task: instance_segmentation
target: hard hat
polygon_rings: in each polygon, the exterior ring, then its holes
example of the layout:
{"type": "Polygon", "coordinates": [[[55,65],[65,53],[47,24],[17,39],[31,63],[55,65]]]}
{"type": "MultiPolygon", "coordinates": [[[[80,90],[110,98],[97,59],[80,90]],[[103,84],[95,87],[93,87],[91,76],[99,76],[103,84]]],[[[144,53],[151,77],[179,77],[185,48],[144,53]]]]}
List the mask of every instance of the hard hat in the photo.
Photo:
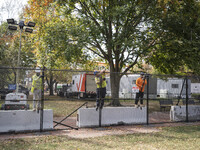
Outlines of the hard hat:
{"type": "Polygon", "coordinates": [[[100,72],[97,71],[94,71],[94,75],[95,75],[100,72]]]}
{"type": "Polygon", "coordinates": [[[39,67],[36,67],[36,68],[35,72],[38,73],[42,72],[41,71],[39,67]]]}

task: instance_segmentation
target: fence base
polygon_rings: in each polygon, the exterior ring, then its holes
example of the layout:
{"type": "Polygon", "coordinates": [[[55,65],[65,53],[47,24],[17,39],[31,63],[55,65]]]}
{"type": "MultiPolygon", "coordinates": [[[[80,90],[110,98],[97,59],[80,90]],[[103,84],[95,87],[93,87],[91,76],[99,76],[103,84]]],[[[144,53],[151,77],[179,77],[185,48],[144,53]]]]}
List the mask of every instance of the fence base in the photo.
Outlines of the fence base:
{"type": "MultiPolygon", "coordinates": [[[[141,124],[146,123],[147,118],[146,113],[147,108],[145,107],[138,108],[130,107],[104,107],[102,110],[102,114],[101,125],[104,126],[116,125],[129,124],[141,124]]],[[[80,127],[92,127],[99,126],[99,109],[97,112],[95,108],[82,108],[78,110],[77,122],[77,126],[80,127]]]]}
{"type": "MultiPolygon", "coordinates": [[[[170,115],[171,122],[172,121],[186,121],[186,107],[185,105],[183,106],[171,106],[170,115]]],[[[196,121],[200,120],[200,105],[188,105],[188,120],[191,121],[196,121]]]]}
{"type": "MultiPolygon", "coordinates": [[[[29,110],[1,110],[0,113],[0,132],[14,132],[25,131],[29,131],[40,130],[40,113],[37,113],[37,111],[29,110]]],[[[43,124],[43,129],[46,130],[53,129],[53,111],[51,110],[42,110],[44,111],[43,124]]]]}

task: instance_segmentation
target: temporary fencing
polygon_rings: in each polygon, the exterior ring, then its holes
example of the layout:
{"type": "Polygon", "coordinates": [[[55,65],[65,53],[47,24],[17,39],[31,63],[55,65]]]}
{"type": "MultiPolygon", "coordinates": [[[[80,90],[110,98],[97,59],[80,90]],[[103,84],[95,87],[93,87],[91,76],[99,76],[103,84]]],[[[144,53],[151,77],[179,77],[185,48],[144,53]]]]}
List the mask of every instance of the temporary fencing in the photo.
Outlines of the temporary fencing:
{"type": "MultiPolygon", "coordinates": [[[[199,121],[200,119],[200,76],[161,75],[157,74],[145,74],[145,78],[147,82],[145,85],[143,104],[135,105],[136,95],[138,91],[138,88],[135,81],[140,77],[140,73],[129,73],[125,74],[111,73],[107,71],[105,79],[107,84],[106,89],[106,96],[104,99],[104,108],[96,110],[101,113],[106,108],[114,107],[112,104],[117,101],[119,106],[115,108],[123,107],[128,109],[131,108],[137,110],[145,109],[146,119],[142,124],[169,123],[199,121]],[[112,78],[119,79],[120,76],[119,90],[112,90],[114,83],[112,78]]],[[[87,109],[92,108],[96,109],[96,88],[95,77],[93,71],[81,70],[48,69],[44,67],[39,69],[40,71],[40,76],[42,80],[42,84],[41,99],[39,100],[41,103],[39,110],[34,112],[40,114],[40,131],[43,131],[44,109],[53,109],[53,129],[78,129],[77,124],[78,121],[77,112],[80,108],[85,108],[87,109]]],[[[31,92],[32,82],[32,77],[35,73],[35,68],[20,68],[0,67],[0,92],[1,98],[0,102],[2,111],[13,110],[21,110],[19,109],[29,110],[33,110],[33,93],[31,92]],[[16,93],[16,92],[25,94],[26,98],[12,101],[5,97],[10,93],[16,93]],[[16,76],[19,69],[19,79],[18,82],[16,76]]],[[[117,115],[119,120],[118,124],[127,124],[120,120],[120,115],[117,115]]],[[[101,119],[99,119],[99,126],[101,126],[101,119]]],[[[102,114],[101,114],[96,117],[102,117],[102,114]]]]}

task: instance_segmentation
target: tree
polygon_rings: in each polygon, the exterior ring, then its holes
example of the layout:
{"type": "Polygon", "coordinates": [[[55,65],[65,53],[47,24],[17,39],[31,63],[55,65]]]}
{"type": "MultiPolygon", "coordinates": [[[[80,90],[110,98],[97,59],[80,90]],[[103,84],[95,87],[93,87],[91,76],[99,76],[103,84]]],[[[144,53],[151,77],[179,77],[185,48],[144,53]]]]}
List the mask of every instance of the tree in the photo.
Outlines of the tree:
{"type": "Polygon", "coordinates": [[[85,60],[85,56],[82,55],[82,51],[79,51],[73,41],[69,41],[69,39],[64,22],[68,20],[64,19],[64,20],[55,12],[56,4],[52,1],[54,0],[46,0],[42,1],[34,0],[30,0],[27,6],[26,6],[24,15],[27,19],[32,20],[37,24],[37,32],[31,37],[35,40],[33,47],[34,47],[34,51],[37,58],[37,64],[41,66],[45,66],[48,70],[46,75],[47,75],[46,81],[47,81],[50,91],[50,95],[53,95],[53,87],[54,83],[60,82],[58,80],[62,78],[59,74],[59,78],[55,71],[51,71],[54,69],[69,69],[71,68],[73,63],[70,62],[77,62],[77,63],[86,61],[85,60]]]}
{"type": "Polygon", "coordinates": [[[173,74],[181,71],[182,72],[191,71],[199,75],[200,73],[199,69],[200,55],[199,51],[200,43],[199,41],[200,21],[198,16],[200,15],[200,4],[194,1],[184,0],[176,3],[167,3],[163,4],[163,8],[165,8],[165,13],[160,21],[162,22],[163,26],[160,27],[168,33],[168,37],[161,40],[159,45],[155,48],[151,49],[152,53],[151,57],[148,61],[159,71],[163,73],[173,74]]]}
{"type": "Polygon", "coordinates": [[[162,25],[161,19],[163,10],[161,7],[163,1],[145,0],[94,0],[96,1],[91,0],[87,1],[82,0],[78,0],[72,1],[68,0],[66,1],[59,1],[60,7],[60,13],[64,16],[69,20],[66,24],[68,29],[68,33],[73,40],[77,42],[77,45],[83,49],[89,50],[95,55],[99,57],[108,62],[110,68],[110,72],[111,92],[113,100],[111,104],[115,106],[120,105],[118,98],[119,96],[119,85],[121,77],[129,71],[133,66],[137,64],[142,60],[146,58],[148,60],[150,55],[149,54],[149,50],[157,45],[161,40],[166,38],[167,34],[161,27],[162,25]],[[129,66],[124,69],[122,69],[126,66],[129,66]]]}

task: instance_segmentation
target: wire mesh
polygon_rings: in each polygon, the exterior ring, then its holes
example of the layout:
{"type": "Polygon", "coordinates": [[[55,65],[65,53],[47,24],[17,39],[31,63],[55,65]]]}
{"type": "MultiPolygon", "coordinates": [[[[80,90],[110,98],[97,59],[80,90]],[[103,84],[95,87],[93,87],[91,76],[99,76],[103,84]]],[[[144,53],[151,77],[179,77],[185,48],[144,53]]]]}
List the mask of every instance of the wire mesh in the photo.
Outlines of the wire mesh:
{"type": "MultiPolygon", "coordinates": [[[[161,123],[170,123],[182,121],[187,122],[200,120],[199,114],[200,110],[199,103],[200,105],[200,81],[198,76],[188,76],[166,75],[156,75],[146,74],[146,79],[148,83],[145,85],[143,103],[143,107],[146,107],[146,113],[147,115],[146,124],[161,123]]],[[[67,126],[76,128],[77,116],[77,108],[81,107],[88,108],[96,108],[96,90],[97,86],[95,82],[95,77],[92,71],[62,70],[41,68],[40,71],[41,78],[43,78],[43,89],[42,93],[43,97],[38,101],[43,101],[43,105],[40,109],[53,109],[53,117],[55,129],[66,129],[67,126]],[[67,119],[61,122],[60,121],[70,114],[71,114],[67,119]],[[88,105],[83,105],[86,101],[88,105]],[[56,125],[59,121],[60,125],[56,125]],[[41,76],[43,72],[44,76],[41,76]]],[[[32,82],[33,81],[32,77],[35,73],[35,68],[0,68],[0,81],[1,109],[7,110],[12,109],[18,109],[33,110],[33,93],[31,92],[32,82]],[[18,93],[23,93],[27,98],[15,102],[16,103],[26,101],[25,107],[18,107],[17,104],[12,108],[5,108],[6,101],[14,102],[5,98],[7,94],[16,92],[16,86],[20,87],[18,93]],[[19,69],[19,81],[16,81],[16,77],[17,69],[19,69]]],[[[135,105],[136,97],[138,90],[136,83],[136,81],[140,76],[140,74],[121,74],[106,72],[106,94],[104,108],[108,107],[112,107],[113,101],[118,101],[121,107],[131,107],[134,109],[140,109],[141,104],[139,100],[139,107],[135,105]],[[112,78],[120,79],[116,86],[112,78]],[[113,83],[117,88],[113,90],[113,83]]]]}

